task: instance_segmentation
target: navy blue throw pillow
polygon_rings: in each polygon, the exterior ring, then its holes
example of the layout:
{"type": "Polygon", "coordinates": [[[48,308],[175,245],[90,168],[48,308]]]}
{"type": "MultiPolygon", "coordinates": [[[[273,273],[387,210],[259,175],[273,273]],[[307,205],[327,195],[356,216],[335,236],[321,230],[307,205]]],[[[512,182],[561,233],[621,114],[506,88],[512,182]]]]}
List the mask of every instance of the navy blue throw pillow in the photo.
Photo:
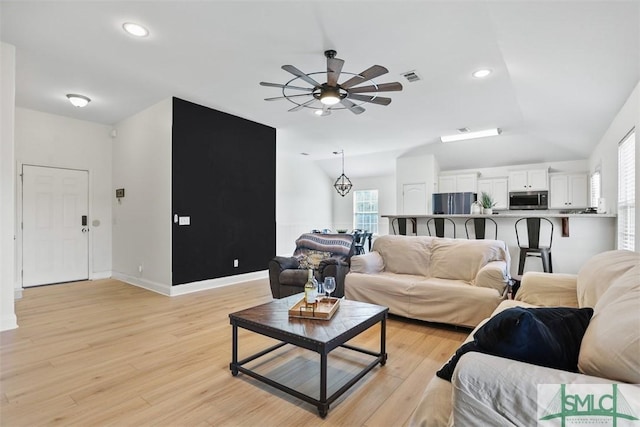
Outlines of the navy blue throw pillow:
{"type": "Polygon", "coordinates": [[[503,311],[492,318],[476,331],[473,341],[463,344],[449,361],[435,375],[450,382],[455,367],[461,356],[470,351],[475,351],[542,366],[574,372],[577,372],[578,356],[582,339],[593,313],[593,308],[529,308],[515,307],[503,311]]]}

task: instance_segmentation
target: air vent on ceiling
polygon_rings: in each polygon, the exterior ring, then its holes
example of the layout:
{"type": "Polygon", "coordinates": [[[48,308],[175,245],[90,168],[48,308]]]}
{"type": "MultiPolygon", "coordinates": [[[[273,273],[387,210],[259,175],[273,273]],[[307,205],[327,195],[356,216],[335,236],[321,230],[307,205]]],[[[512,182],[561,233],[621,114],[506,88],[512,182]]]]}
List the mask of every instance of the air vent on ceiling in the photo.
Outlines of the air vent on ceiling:
{"type": "Polygon", "coordinates": [[[414,82],[418,81],[422,79],[417,73],[415,70],[411,70],[413,71],[408,71],[400,74],[404,77],[410,82],[414,82]]]}

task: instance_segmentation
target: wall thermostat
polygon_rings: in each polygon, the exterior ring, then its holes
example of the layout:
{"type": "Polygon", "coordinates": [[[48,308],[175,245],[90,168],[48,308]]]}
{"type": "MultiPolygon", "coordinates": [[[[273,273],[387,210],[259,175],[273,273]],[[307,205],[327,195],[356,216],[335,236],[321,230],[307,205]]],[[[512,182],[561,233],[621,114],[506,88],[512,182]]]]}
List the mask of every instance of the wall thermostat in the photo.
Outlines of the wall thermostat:
{"type": "Polygon", "coordinates": [[[115,190],[116,194],[116,198],[124,198],[125,196],[125,190],[124,188],[120,188],[115,190]]]}

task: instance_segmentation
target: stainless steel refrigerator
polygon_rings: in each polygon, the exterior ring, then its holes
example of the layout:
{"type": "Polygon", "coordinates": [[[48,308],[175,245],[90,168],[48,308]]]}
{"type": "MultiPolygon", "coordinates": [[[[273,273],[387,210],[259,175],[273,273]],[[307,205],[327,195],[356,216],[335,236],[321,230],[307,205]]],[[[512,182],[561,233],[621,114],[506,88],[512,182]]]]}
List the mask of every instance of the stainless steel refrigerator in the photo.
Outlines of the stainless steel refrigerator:
{"type": "Polygon", "coordinates": [[[470,192],[461,192],[457,193],[433,193],[432,198],[433,214],[471,214],[471,206],[477,199],[477,194],[470,192]]]}

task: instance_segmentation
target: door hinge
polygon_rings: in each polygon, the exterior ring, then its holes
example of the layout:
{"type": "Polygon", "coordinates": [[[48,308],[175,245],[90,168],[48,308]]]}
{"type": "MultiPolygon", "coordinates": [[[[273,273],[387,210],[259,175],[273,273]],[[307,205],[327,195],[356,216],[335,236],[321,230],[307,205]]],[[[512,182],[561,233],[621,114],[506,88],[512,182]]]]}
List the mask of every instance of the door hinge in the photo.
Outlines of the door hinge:
{"type": "Polygon", "coordinates": [[[23,222],[21,222],[21,230],[23,230],[23,222]]]}

